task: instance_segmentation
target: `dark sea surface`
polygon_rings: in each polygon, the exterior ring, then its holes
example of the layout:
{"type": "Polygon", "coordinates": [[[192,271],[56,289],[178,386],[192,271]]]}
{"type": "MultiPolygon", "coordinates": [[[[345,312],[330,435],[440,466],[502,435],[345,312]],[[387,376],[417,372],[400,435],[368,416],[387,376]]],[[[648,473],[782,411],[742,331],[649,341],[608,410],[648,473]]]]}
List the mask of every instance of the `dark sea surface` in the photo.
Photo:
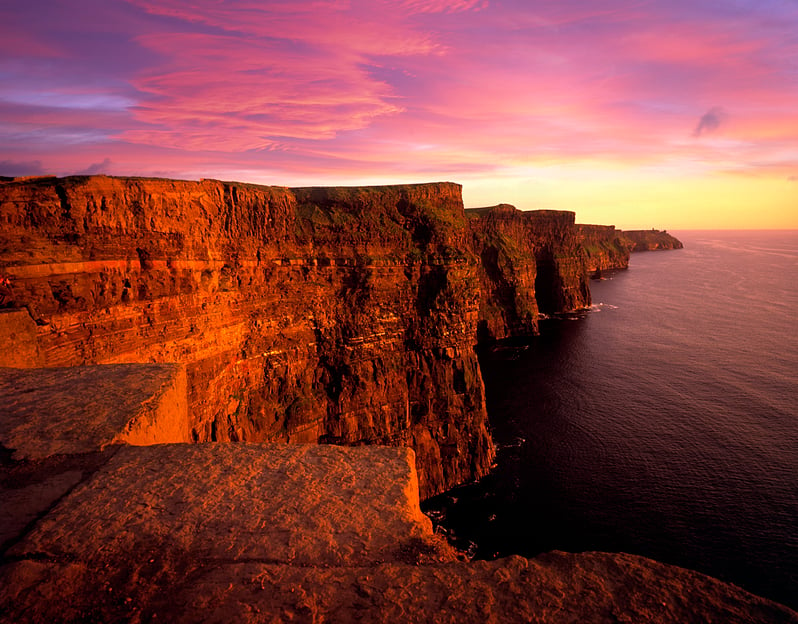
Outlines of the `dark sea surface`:
{"type": "Polygon", "coordinates": [[[627,552],[698,570],[798,609],[798,231],[714,232],[674,232],[686,249],[632,254],[630,269],[591,283],[594,310],[574,318],[543,321],[540,337],[481,354],[491,422],[499,451],[495,469],[484,480],[432,499],[424,506],[463,547],[470,546],[479,559],[514,554],[530,556],[551,550],[627,552]]]}

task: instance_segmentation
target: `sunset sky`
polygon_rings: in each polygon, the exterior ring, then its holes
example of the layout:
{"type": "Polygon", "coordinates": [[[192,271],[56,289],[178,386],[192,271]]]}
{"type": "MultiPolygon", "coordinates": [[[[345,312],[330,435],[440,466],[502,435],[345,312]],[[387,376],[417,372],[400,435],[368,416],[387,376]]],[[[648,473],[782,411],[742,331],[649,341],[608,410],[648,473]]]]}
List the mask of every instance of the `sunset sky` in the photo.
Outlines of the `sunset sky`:
{"type": "Polygon", "coordinates": [[[4,0],[0,13],[0,176],[100,173],[196,179],[206,177],[290,186],[376,184],[451,180],[463,184],[466,207],[509,202],[522,209],[576,210],[578,222],[614,224],[622,228],[798,228],[798,0],[306,0],[4,0]]]}

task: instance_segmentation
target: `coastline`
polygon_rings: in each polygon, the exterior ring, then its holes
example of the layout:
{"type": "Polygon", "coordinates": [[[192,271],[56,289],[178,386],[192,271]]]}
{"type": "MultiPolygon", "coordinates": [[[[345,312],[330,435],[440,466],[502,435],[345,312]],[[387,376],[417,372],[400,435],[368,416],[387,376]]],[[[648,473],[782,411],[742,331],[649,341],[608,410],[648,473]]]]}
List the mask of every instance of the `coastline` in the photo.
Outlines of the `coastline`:
{"type": "MultiPolygon", "coordinates": [[[[24,611],[57,616],[63,605],[55,596],[72,595],[79,616],[141,618],[175,609],[170,592],[177,592],[189,618],[208,614],[208,599],[179,583],[179,577],[203,578],[221,613],[255,602],[263,610],[289,586],[305,588],[280,606],[306,619],[342,608],[368,608],[368,613],[431,613],[428,601],[471,579],[496,598],[496,617],[524,619],[524,613],[593,615],[621,610],[658,622],[701,610],[741,621],[794,621],[794,612],[696,573],[625,555],[553,553],[536,561],[516,557],[490,564],[461,562],[418,512],[419,499],[487,473],[493,457],[482,380],[473,344],[536,333],[540,315],[569,313],[589,306],[588,268],[573,213],[549,211],[525,213],[505,205],[464,213],[459,185],[448,183],[384,187],[287,189],[211,181],[193,182],[97,177],[2,182],[0,208],[5,223],[2,271],[14,279],[2,316],[5,365],[26,367],[32,391],[19,393],[20,371],[5,371],[4,403],[19,417],[4,420],[4,485],[14,520],[4,543],[4,604],[25,621],[24,611]],[[329,539],[319,544],[311,538],[318,530],[281,523],[294,504],[307,507],[309,519],[328,528],[329,539]],[[226,511],[257,506],[251,497],[276,497],[282,486],[286,499],[270,511],[231,515],[226,511]],[[74,393],[74,382],[44,383],[42,375],[70,377],[78,372],[96,375],[85,391],[74,393]],[[329,569],[351,581],[353,593],[331,596],[329,569]],[[601,595],[588,603],[567,589],[586,582],[601,595]],[[122,376],[137,366],[161,366],[163,374],[122,376]],[[363,576],[381,578],[381,592],[363,589],[363,576]],[[111,522],[104,533],[101,520],[80,523],[90,509],[111,522]],[[276,545],[268,554],[252,554],[270,534],[276,545]],[[667,601],[653,577],[668,578],[667,601]],[[393,492],[389,511],[378,511],[386,492],[393,492]],[[317,442],[337,442],[354,448],[312,446],[317,442]],[[253,598],[257,578],[267,593],[253,598]],[[256,461],[279,462],[263,472],[256,461]],[[330,481],[331,469],[349,476],[330,481]],[[386,443],[415,451],[380,449],[386,443]],[[542,603],[528,593],[549,595],[542,603]],[[309,465],[320,469],[304,478],[309,465]]],[[[487,603],[465,593],[448,618],[464,611],[475,620],[487,603]]]]}

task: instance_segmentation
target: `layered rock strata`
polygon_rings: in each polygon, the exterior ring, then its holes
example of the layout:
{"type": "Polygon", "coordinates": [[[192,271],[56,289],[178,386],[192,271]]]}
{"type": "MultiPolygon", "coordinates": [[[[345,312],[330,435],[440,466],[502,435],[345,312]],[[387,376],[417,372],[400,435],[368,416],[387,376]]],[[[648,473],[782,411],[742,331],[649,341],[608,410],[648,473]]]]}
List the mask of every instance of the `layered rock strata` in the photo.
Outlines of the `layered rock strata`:
{"type": "MultiPolygon", "coordinates": [[[[410,446],[416,450],[422,492],[427,496],[486,473],[494,453],[488,432],[483,386],[474,348],[480,296],[476,260],[471,252],[459,185],[450,183],[354,189],[291,189],[209,181],[193,182],[100,177],[47,178],[0,183],[0,272],[12,281],[2,305],[16,309],[10,318],[19,329],[3,336],[7,353],[23,343],[31,357],[28,366],[69,366],[104,363],[175,362],[185,365],[192,440],[366,443],[410,446]]],[[[6,365],[27,365],[16,357],[6,365]]]]}
{"type": "Polygon", "coordinates": [[[643,251],[680,249],[684,246],[679,240],[671,235],[666,231],[653,230],[630,230],[624,231],[624,235],[631,240],[633,245],[632,251],[636,252],[643,251]]]}

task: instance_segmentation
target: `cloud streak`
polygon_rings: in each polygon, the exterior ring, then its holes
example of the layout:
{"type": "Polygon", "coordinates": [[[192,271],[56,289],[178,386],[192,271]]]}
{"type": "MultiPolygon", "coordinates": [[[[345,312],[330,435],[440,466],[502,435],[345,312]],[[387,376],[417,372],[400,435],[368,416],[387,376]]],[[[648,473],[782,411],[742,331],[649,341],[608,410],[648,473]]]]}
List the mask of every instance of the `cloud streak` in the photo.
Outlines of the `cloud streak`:
{"type": "Polygon", "coordinates": [[[112,162],[110,158],[105,158],[102,162],[93,163],[86,168],[82,170],[77,172],[78,175],[89,175],[106,174],[110,173],[112,162]]]}

